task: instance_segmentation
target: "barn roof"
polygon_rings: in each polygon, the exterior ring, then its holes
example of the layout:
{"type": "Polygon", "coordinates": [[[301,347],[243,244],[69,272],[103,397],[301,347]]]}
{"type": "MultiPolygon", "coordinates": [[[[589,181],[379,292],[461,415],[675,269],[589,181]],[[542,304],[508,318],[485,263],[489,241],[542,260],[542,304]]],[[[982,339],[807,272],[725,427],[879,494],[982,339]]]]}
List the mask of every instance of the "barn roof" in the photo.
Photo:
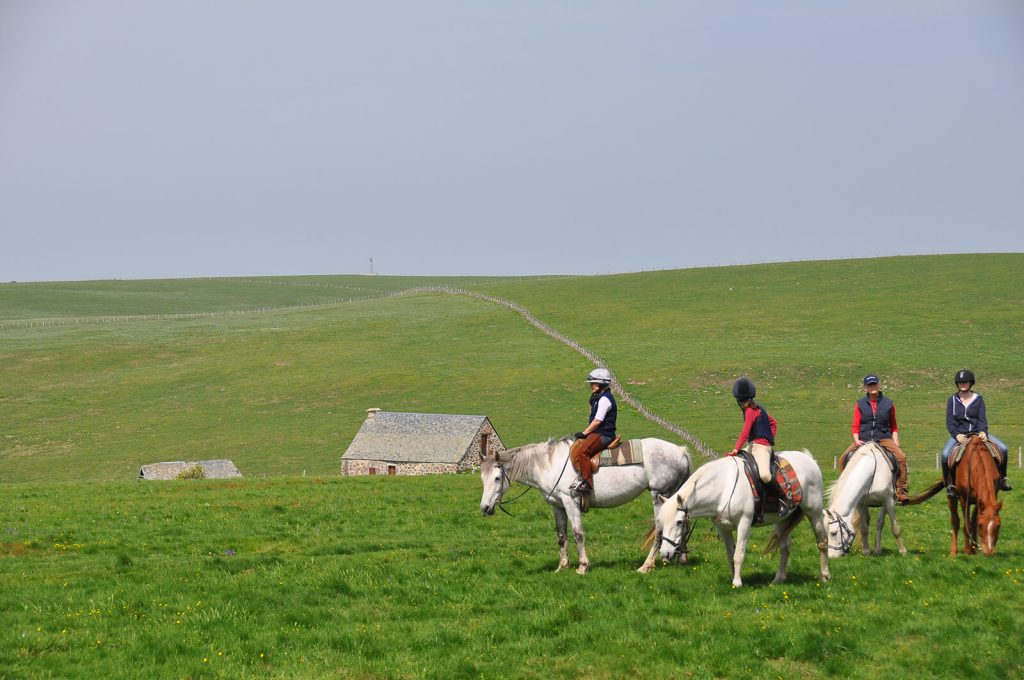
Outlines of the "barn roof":
{"type": "Polygon", "coordinates": [[[342,458],[353,460],[381,460],[395,462],[455,463],[461,461],[485,423],[490,424],[486,416],[408,413],[378,411],[369,414],[342,458]]]}

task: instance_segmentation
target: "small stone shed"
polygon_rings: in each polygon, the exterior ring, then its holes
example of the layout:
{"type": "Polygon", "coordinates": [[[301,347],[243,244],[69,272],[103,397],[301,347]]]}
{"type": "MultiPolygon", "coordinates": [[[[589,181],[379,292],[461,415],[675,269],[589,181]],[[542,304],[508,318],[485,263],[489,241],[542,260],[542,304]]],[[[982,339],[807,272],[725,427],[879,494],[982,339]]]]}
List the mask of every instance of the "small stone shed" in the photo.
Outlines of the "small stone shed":
{"type": "Polygon", "coordinates": [[[179,461],[163,462],[145,465],[140,468],[138,478],[148,480],[175,480],[180,473],[197,465],[201,465],[206,478],[214,479],[243,477],[241,473],[231,460],[222,459],[214,460],[190,461],[179,461]]]}
{"type": "Polygon", "coordinates": [[[367,417],[341,460],[341,474],[346,475],[372,475],[376,474],[413,475],[452,473],[468,470],[479,465],[481,452],[500,452],[506,449],[487,416],[407,413],[381,411],[375,408],[367,410],[367,417]]]}

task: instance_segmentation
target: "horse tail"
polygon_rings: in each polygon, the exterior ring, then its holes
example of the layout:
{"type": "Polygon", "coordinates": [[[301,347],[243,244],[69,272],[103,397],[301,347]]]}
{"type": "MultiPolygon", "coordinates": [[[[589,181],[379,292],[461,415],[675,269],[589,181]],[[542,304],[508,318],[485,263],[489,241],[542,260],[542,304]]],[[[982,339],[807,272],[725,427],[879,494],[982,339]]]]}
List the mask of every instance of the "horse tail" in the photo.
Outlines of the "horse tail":
{"type": "Polygon", "coordinates": [[[791,533],[793,529],[804,517],[803,507],[798,507],[772,529],[773,531],[765,548],[765,554],[774,554],[778,549],[782,540],[791,533]]]}
{"type": "Polygon", "coordinates": [[[643,544],[643,549],[650,549],[657,534],[657,530],[656,523],[652,521],[651,527],[646,533],[644,537],[643,544]]]}
{"type": "Polygon", "coordinates": [[[914,505],[919,504],[929,499],[935,495],[946,486],[944,481],[940,481],[927,488],[922,494],[912,497],[907,501],[906,505],[914,505]]]}

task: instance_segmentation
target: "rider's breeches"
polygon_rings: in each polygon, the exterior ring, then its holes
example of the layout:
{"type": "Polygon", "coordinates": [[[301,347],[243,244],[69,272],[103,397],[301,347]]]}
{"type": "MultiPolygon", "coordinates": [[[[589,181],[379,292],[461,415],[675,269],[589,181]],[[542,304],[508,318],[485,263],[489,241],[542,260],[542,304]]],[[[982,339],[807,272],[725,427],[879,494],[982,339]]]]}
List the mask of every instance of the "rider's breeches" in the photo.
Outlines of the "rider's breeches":
{"type": "Polygon", "coordinates": [[[751,453],[757,465],[760,478],[763,483],[768,483],[772,480],[770,467],[772,447],[758,443],[750,442],[751,453]]]}
{"type": "Polygon", "coordinates": [[[578,440],[577,445],[571,448],[572,458],[572,462],[582,479],[586,481],[593,488],[593,473],[591,461],[591,456],[597,453],[610,443],[611,439],[598,433],[591,433],[582,440],[578,440]]]}
{"type": "MultiPolygon", "coordinates": [[[[1005,478],[1007,474],[1008,448],[1001,440],[991,434],[987,434],[987,439],[995,444],[1000,450],[1002,454],[1002,459],[997,465],[1001,476],[1005,478]]],[[[948,477],[949,470],[948,465],[948,459],[957,442],[954,437],[950,437],[947,441],[943,449],[941,457],[941,464],[944,479],[948,477]]]]}

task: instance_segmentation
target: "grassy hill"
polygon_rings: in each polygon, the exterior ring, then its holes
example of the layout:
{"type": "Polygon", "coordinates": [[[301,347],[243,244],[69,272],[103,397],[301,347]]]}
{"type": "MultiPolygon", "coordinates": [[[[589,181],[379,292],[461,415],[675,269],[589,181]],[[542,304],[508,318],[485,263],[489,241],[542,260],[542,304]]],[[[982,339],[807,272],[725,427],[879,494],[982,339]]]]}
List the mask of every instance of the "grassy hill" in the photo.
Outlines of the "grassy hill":
{"type": "MultiPolygon", "coordinates": [[[[651,409],[722,449],[730,447],[740,419],[728,389],[738,374],[749,373],[780,425],[780,447],[809,447],[831,477],[831,456],[844,446],[862,375],[876,370],[896,403],[914,491],[937,478],[933,455],[944,439],[943,409],[954,371],[967,365],[977,372],[994,430],[1015,450],[1024,438],[1018,404],[1024,373],[1021,255],[816,262],[585,277],[507,280],[321,277],[0,285],[0,623],[0,677],[597,677],[852,677],[905,676],[1003,678],[1022,675],[1024,655],[1012,642],[1022,636],[1020,491],[1005,495],[997,557],[947,559],[950,521],[941,499],[898,511],[911,555],[897,556],[887,531],[883,557],[853,555],[831,562],[832,583],[816,582],[817,556],[806,524],[796,529],[788,584],[768,586],[778,558],[761,554],[768,533],[755,530],[745,564],[743,590],[732,590],[718,539],[703,519],[692,536],[692,565],[639,576],[640,537],[651,518],[647,499],[585,518],[592,574],[551,573],[558,561],[550,512],[535,492],[515,502],[515,517],[481,517],[476,476],[340,478],[339,459],[370,408],[489,415],[506,443],[515,445],[577,430],[584,419],[586,361],[498,304],[438,293],[391,296],[410,287],[445,284],[511,299],[604,358],[627,388],[651,409]],[[161,459],[231,457],[247,479],[154,483],[132,482],[140,465],[161,459]]],[[[623,407],[620,429],[627,435],[670,436],[623,407]]]]}
{"type": "MultiPolygon", "coordinates": [[[[504,307],[465,297],[428,293],[391,298],[389,294],[415,286],[445,284],[509,298],[604,358],[628,390],[654,411],[692,431],[718,449],[729,448],[740,419],[728,391],[736,376],[747,373],[757,382],[761,399],[780,421],[779,446],[811,449],[824,463],[847,442],[849,419],[863,373],[876,371],[898,406],[902,439],[912,460],[912,488],[931,479],[935,451],[944,439],[943,407],[954,371],[966,365],[978,374],[995,432],[1015,448],[1022,440],[1022,422],[1014,398],[1024,386],[1024,312],[1020,292],[1022,255],[974,256],[967,268],[961,256],[794,263],[603,276],[505,280],[344,276],[0,285],[0,481],[128,479],[145,463],[178,458],[232,458],[247,475],[332,474],[369,408],[489,415],[506,443],[513,445],[575,431],[584,418],[586,360],[542,334],[504,307]],[[40,319],[74,321],[73,325],[35,325],[40,319]]],[[[670,436],[625,408],[620,429],[628,435],[670,436]]]]}

